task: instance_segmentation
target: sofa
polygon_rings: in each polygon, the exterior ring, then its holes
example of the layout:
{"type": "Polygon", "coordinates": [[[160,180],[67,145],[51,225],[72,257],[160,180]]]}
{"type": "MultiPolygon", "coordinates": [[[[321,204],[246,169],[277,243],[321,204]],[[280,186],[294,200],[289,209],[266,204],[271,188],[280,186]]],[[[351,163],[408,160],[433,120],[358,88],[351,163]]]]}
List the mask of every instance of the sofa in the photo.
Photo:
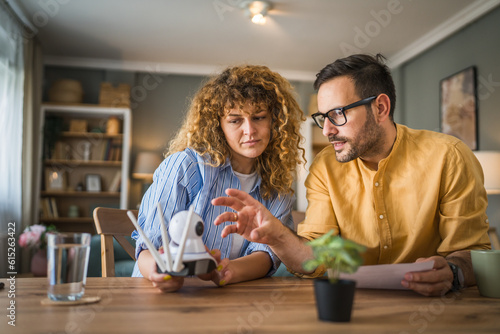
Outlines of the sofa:
{"type": "MultiPolygon", "coordinates": [[[[113,240],[114,251],[115,267],[115,277],[130,277],[132,273],[135,262],[126,252],[119,244],[116,240],[113,240]]],[[[102,277],[101,262],[101,241],[99,235],[94,235],[91,239],[89,262],[87,274],[88,277],[102,277]]],[[[125,237],[130,241],[131,244],[135,246],[135,240],[129,237],[125,237]]]]}

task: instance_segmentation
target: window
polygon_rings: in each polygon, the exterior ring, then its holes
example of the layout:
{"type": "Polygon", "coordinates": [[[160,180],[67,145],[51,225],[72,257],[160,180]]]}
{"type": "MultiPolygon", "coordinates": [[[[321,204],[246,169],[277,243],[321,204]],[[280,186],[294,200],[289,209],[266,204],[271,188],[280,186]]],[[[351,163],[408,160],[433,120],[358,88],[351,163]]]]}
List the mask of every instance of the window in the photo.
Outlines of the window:
{"type": "Polygon", "coordinates": [[[19,233],[22,210],[22,160],[23,94],[24,76],[22,27],[7,9],[4,2],[0,2],[0,228],[3,233],[7,232],[8,222],[14,222],[16,226],[16,232],[19,233]]]}

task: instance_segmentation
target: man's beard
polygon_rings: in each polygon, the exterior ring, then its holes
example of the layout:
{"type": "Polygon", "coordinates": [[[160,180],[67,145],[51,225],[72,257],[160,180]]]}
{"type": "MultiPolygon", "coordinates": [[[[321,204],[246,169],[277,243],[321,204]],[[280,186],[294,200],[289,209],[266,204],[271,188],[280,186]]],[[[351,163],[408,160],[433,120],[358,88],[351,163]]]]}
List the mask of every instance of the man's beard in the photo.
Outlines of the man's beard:
{"type": "Polygon", "coordinates": [[[357,137],[352,140],[345,137],[328,136],[329,142],[338,141],[343,141],[351,147],[347,148],[344,148],[342,152],[335,152],[337,161],[340,162],[349,162],[359,157],[376,155],[381,152],[383,145],[383,130],[375,121],[371,108],[370,106],[367,110],[367,118],[357,137]]]}

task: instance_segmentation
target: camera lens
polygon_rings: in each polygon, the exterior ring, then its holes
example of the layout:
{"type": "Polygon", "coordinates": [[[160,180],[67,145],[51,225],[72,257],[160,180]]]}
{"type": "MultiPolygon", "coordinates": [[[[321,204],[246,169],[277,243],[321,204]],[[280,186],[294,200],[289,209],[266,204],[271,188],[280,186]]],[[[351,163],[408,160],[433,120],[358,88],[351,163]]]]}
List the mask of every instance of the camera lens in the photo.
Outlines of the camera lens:
{"type": "Polygon", "coordinates": [[[198,221],[196,225],[195,230],[197,235],[200,236],[202,235],[204,230],[204,226],[202,222],[200,221],[198,221]]]}

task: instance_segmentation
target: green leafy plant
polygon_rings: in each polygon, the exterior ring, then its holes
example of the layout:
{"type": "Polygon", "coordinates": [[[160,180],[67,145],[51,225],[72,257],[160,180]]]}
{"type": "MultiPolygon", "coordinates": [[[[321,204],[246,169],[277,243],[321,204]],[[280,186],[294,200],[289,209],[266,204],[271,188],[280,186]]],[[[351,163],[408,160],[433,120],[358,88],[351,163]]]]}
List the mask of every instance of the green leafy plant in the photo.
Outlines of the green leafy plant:
{"type": "Polygon", "coordinates": [[[304,263],[304,269],[311,271],[314,270],[321,265],[328,269],[328,274],[330,282],[334,283],[338,281],[341,272],[348,273],[354,273],[363,262],[361,254],[365,251],[365,247],[350,240],[344,239],[338,235],[334,235],[334,231],[332,230],[319,238],[306,243],[312,248],[313,252],[314,258],[309,260],[304,263]]]}

